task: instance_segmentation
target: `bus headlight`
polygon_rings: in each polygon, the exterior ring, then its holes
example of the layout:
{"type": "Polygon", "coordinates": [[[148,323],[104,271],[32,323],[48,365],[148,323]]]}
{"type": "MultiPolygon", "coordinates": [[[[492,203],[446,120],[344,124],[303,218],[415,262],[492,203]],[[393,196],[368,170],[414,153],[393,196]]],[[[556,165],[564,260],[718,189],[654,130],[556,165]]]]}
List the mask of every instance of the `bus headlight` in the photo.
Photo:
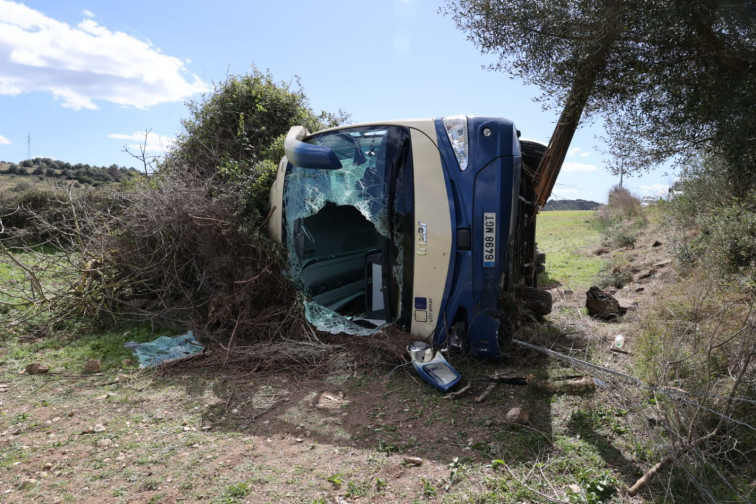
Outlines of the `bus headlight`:
{"type": "Polygon", "coordinates": [[[452,116],[450,117],[444,117],[442,121],[453,150],[459,164],[460,170],[464,171],[468,165],[468,133],[467,120],[466,116],[452,116]]]}

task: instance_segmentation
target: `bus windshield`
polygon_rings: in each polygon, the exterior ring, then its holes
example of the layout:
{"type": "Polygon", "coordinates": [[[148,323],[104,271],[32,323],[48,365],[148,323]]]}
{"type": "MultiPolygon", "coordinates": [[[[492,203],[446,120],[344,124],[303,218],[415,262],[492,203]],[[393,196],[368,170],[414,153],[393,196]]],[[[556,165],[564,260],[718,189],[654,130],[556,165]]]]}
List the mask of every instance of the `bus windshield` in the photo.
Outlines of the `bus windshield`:
{"type": "Polygon", "coordinates": [[[397,239],[395,222],[396,214],[392,201],[397,185],[394,180],[401,151],[402,128],[385,126],[342,129],[311,136],[306,142],[327,147],[336,154],[343,167],[335,170],[317,169],[288,165],[283,196],[285,241],[288,249],[289,269],[292,278],[315,303],[337,314],[356,320],[363,326],[376,326],[386,322],[396,315],[397,294],[402,278],[402,256],[396,248],[402,246],[402,239],[397,239]]]}

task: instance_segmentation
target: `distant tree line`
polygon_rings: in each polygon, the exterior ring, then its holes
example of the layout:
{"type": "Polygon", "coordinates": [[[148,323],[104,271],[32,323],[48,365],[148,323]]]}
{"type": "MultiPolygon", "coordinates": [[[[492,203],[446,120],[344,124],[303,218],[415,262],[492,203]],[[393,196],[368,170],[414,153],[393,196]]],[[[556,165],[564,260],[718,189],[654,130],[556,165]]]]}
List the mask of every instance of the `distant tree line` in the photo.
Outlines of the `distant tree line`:
{"type": "Polygon", "coordinates": [[[597,202],[579,199],[573,200],[558,200],[550,199],[543,208],[544,211],[571,210],[595,210],[601,205],[597,202]]]}
{"type": "Polygon", "coordinates": [[[43,178],[50,178],[62,180],[74,180],[81,184],[97,186],[106,183],[119,182],[132,179],[140,173],[132,167],[125,167],[114,164],[107,166],[95,166],[79,163],[73,164],[63,161],[40,157],[26,160],[19,163],[9,163],[0,161],[0,174],[27,176],[37,176],[43,178]]]}

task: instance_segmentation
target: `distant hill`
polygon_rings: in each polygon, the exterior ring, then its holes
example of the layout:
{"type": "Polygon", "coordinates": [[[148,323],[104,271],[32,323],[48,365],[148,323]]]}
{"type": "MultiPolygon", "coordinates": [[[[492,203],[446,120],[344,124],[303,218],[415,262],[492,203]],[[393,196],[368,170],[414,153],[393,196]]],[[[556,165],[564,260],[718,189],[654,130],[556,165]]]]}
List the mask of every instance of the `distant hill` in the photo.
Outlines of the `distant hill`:
{"type": "Polygon", "coordinates": [[[543,208],[545,211],[568,210],[596,210],[600,205],[600,203],[579,199],[574,200],[549,200],[543,208]]]}
{"type": "Polygon", "coordinates": [[[65,182],[82,185],[97,186],[109,183],[126,181],[135,177],[140,173],[136,169],[119,166],[115,164],[108,166],[94,166],[79,163],[75,164],[48,158],[36,158],[16,163],[0,161],[0,177],[3,183],[1,184],[5,189],[14,184],[26,184],[38,182],[65,182]]]}

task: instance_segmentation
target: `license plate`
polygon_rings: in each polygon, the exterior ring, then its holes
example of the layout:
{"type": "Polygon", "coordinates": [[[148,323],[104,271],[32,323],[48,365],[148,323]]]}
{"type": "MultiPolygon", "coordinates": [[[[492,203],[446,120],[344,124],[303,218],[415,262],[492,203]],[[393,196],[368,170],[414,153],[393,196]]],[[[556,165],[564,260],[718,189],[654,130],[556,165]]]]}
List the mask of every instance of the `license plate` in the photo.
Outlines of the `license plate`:
{"type": "Polygon", "coordinates": [[[496,213],[484,213],[483,222],[483,228],[484,232],[483,237],[483,267],[495,267],[496,261],[496,213]]]}

